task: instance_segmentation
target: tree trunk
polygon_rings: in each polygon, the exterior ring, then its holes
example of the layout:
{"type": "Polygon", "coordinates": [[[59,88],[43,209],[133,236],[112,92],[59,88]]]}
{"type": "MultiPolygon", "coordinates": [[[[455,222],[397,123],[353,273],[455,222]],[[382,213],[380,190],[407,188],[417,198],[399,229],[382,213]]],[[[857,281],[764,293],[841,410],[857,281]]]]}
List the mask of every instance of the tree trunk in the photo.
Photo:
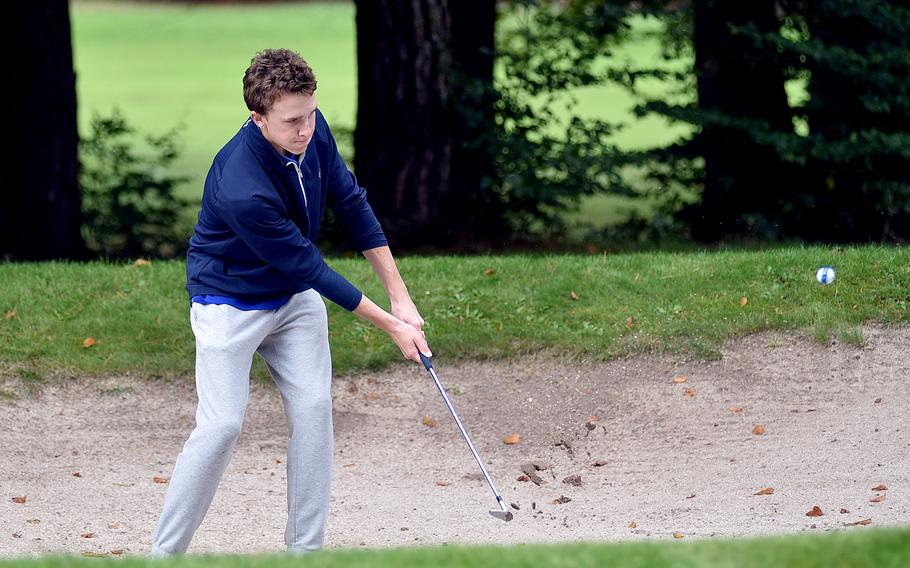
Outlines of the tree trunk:
{"type": "Polygon", "coordinates": [[[21,54],[23,63],[14,82],[17,86],[16,98],[22,105],[16,112],[26,113],[20,123],[14,113],[10,123],[15,139],[7,145],[2,157],[2,203],[0,207],[0,253],[9,260],[34,260],[82,257],[84,248],[80,234],[81,204],[78,176],[76,97],[68,4],[67,0],[50,0],[42,2],[20,2],[15,4],[15,53],[21,54]]]}
{"type": "Polygon", "coordinates": [[[477,228],[488,228],[496,210],[489,198],[492,192],[483,192],[493,170],[492,145],[486,133],[492,124],[493,31],[495,23],[495,3],[491,0],[480,3],[459,3],[454,0],[415,0],[407,3],[388,0],[361,0],[357,1],[358,109],[355,137],[355,170],[362,185],[368,189],[371,203],[395,248],[448,247],[467,241],[477,228]],[[478,206],[488,200],[490,207],[478,206]]]}
{"type": "MultiPolygon", "coordinates": [[[[791,115],[784,87],[783,71],[772,55],[758,52],[751,38],[731,32],[731,26],[753,24],[760,33],[775,33],[780,26],[775,11],[775,0],[695,0],[693,37],[699,108],[702,113],[721,113],[729,118],[764,125],[775,131],[792,131],[791,115]]],[[[709,122],[695,138],[695,146],[704,158],[704,189],[701,202],[692,218],[694,238],[705,241],[717,241],[730,234],[749,234],[771,238],[780,232],[780,212],[791,178],[774,149],[757,143],[747,128],[709,122]]]]}

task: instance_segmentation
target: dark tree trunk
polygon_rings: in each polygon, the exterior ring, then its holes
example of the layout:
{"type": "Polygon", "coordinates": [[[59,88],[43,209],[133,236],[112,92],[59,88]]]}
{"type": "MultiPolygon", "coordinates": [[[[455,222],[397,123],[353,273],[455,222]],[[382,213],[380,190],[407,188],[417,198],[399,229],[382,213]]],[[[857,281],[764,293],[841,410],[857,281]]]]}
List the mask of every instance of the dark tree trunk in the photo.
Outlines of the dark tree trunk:
{"type": "Polygon", "coordinates": [[[80,234],[81,204],[78,175],[75,75],[73,65],[68,4],[67,0],[49,0],[41,2],[20,2],[15,4],[15,51],[20,70],[15,78],[16,98],[22,105],[16,112],[26,113],[21,124],[13,115],[10,127],[15,138],[7,145],[2,157],[2,202],[0,206],[0,251],[5,258],[13,260],[33,260],[82,257],[84,249],[80,234]]]}
{"type": "Polygon", "coordinates": [[[491,144],[485,133],[492,124],[492,76],[495,3],[491,0],[480,3],[459,3],[454,0],[416,0],[407,3],[390,0],[361,0],[357,1],[358,109],[355,137],[355,170],[362,185],[368,189],[371,203],[395,248],[446,247],[465,241],[496,209],[477,206],[485,199],[483,190],[492,172],[491,144]]]}
{"type": "MultiPolygon", "coordinates": [[[[784,73],[772,55],[758,52],[751,38],[731,31],[731,26],[742,26],[752,23],[760,34],[778,31],[780,25],[775,12],[775,0],[695,0],[693,37],[699,108],[702,113],[721,113],[731,119],[748,121],[750,125],[762,125],[775,131],[792,131],[791,115],[784,87],[784,73]]],[[[781,207],[793,175],[784,166],[774,149],[757,143],[749,129],[709,121],[695,139],[695,146],[704,158],[704,189],[701,202],[691,217],[694,238],[705,241],[717,241],[728,235],[749,234],[772,238],[779,230],[781,207]]]]}

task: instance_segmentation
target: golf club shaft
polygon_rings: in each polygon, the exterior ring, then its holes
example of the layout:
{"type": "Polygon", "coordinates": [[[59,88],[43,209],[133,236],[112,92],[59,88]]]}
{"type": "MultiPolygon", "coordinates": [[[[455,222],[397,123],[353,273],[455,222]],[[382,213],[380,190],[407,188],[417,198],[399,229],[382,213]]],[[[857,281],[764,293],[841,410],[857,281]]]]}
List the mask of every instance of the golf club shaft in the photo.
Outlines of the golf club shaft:
{"type": "Polygon", "coordinates": [[[421,359],[424,360],[424,364],[434,381],[448,409],[455,421],[475,460],[479,466],[497,501],[497,503],[503,512],[508,512],[508,511],[483,462],[472,442],[470,437],[460,419],[446,392],[429,360],[421,354],[421,359]]]}

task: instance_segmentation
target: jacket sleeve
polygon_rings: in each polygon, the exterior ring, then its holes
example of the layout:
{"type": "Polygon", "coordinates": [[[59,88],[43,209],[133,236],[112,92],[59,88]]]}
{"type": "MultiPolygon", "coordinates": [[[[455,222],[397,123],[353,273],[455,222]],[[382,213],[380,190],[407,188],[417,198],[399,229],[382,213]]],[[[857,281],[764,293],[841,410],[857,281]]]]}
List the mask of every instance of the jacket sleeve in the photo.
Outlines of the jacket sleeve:
{"type": "Polygon", "coordinates": [[[327,265],[315,245],[302,234],[297,226],[273,204],[263,197],[254,195],[245,198],[223,200],[221,209],[224,221],[257,256],[295,282],[305,282],[322,295],[345,309],[352,311],[358,306],[363,294],[351,283],[327,265]]]}
{"type": "Polygon", "coordinates": [[[339,153],[334,138],[326,125],[329,145],[328,178],[328,203],[336,215],[343,223],[354,246],[361,252],[367,250],[388,244],[381,226],[367,200],[366,190],[358,185],[356,178],[348,168],[339,153]]]}

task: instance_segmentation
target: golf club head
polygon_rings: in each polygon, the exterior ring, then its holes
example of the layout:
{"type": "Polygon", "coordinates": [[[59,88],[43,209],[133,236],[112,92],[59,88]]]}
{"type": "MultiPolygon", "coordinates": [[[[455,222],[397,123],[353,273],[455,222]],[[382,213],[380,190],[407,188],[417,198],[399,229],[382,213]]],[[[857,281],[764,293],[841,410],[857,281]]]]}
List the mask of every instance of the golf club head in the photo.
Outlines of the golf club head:
{"type": "Polygon", "coordinates": [[[490,515],[494,517],[508,522],[512,520],[513,516],[512,512],[499,510],[494,509],[489,511],[490,515]]]}

